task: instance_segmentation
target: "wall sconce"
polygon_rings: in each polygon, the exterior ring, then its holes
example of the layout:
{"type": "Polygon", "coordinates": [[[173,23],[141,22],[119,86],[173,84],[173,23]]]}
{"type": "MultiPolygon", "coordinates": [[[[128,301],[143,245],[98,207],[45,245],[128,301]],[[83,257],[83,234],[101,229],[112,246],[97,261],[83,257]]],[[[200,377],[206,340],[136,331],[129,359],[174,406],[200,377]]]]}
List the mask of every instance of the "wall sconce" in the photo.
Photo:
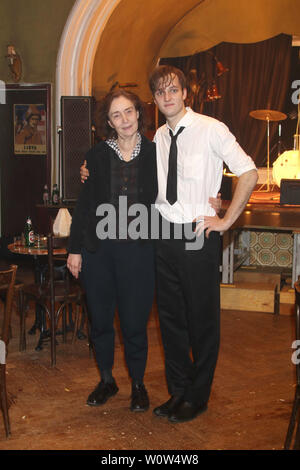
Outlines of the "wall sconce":
{"type": "Polygon", "coordinates": [[[12,45],[8,45],[7,48],[7,55],[5,56],[8,62],[8,65],[12,73],[13,79],[16,83],[20,80],[22,71],[22,64],[21,59],[17,52],[16,51],[14,46],[12,45]]]}

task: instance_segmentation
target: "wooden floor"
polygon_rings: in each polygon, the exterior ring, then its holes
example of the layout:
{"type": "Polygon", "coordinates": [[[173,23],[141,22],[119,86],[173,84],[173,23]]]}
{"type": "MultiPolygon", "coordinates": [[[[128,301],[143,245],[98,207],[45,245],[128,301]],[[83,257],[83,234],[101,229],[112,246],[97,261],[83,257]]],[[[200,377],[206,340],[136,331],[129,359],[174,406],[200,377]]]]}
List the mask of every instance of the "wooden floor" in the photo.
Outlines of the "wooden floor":
{"type": "MultiPolygon", "coordinates": [[[[27,351],[18,352],[18,317],[14,314],[11,340],[7,362],[7,387],[12,404],[9,411],[12,433],[10,438],[6,440],[2,419],[0,415],[0,449],[15,450],[188,450],[214,449],[237,450],[282,449],[289,420],[296,382],[294,366],[291,361],[291,347],[294,336],[294,317],[277,316],[267,313],[222,311],[220,352],[208,411],[190,423],[173,424],[152,414],[152,409],[168,398],[164,374],[162,349],[156,314],[153,310],[149,323],[149,356],[145,379],[151,402],[151,408],[147,413],[135,414],[129,411],[130,385],[125,365],[121,341],[117,335],[114,373],[120,392],[103,406],[95,408],[86,405],[86,398],[99,380],[94,358],[90,357],[86,340],[77,340],[74,345],[61,343],[62,339],[58,336],[57,367],[50,368],[50,347],[49,342],[40,353],[34,350],[38,337],[27,335],[27,351]]],[[[27,321],[27,331],[33,322],[32,314],[27,321]]]]}

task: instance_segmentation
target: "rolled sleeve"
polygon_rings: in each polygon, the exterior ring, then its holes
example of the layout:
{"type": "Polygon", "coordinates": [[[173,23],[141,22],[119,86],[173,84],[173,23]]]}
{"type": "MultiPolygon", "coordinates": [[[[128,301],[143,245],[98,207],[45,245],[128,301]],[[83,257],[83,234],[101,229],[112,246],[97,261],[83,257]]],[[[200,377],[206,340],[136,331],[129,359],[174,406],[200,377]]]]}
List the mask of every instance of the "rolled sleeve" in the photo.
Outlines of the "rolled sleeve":
{"type": "Polygon", "coordinates": [[[216,122],[212,128],[210,133],[211,145],[216,155],[224,161],[232,173],[233,173],[238,177],[250,170],[257,169],[253,160],[249,155],[248,156],[237,142],[235,136],[231,133],[226,125],[220,122],[216,122]]]}

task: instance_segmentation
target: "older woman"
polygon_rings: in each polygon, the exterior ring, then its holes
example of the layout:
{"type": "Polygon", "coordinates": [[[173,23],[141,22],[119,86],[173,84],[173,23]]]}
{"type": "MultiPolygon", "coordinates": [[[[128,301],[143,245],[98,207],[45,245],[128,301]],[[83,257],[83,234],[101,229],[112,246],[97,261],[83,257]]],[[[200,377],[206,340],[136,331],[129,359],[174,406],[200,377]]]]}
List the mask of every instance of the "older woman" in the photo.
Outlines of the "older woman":
{"type": "Polygon", "coordinates": [[[125,357],[132,384],[131,404],[129,408],[133,411],[146,411],[149,407],[149,399],[143,381],[147,357],[147,323],[154,297],[154,254],[151,240],[134,239],[128,235],[127,227],[130,222],[121,210],[121,201],[126,201],[128,209],[138,202],[149,210],[157,195],[157,184],[155,150],[155,145],[142,135],[144,120],[142,101],[134,94],[121,89],[108,94],[103,101],[101,115],[105,130],[106,140],[99,143],[87,153],[86,161],[90,176],[82,189],[73,215],[69,246],[68,267],[76,278],[81,274],[86,291],[91,321],[91,336],[101,380],[87,400],[87,405],[100,406],[119,391],[112,373],[114,361],[114,315],[117,307],[124,343],[125,357]],[[107,232],[98,228],[108,226],[107,232]]]}

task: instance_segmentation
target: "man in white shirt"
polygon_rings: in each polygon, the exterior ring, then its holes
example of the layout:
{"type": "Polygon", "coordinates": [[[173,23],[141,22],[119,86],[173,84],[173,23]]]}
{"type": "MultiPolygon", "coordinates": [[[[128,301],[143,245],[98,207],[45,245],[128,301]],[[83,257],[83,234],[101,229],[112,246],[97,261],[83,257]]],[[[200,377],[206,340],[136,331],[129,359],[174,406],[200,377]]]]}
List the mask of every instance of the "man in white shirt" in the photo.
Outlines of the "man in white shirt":
{"type": "Polygon", "coordinates": [[[155,137],[157,155],[158,191],[156,206],[163,221],[171,225],[171,235],[179,227],[195,227],[196,236],[202,239],[202,244],[195,245],[195,249],[187,249],[187,239],[183,236],[181,240],[174,236],[168,239],[162,237],[157,242],[157,301],[165,358],[167,384],[171,398],[165,403],[154,409],[154,414],[175,423],[190,421],[206,410],[217,360],[219,345],[220,302],[219,297],[220,232],[228,230],[242,212],[257,181],[257,172],[254,162],[241,148],[225,125],[213,118],[196,113],[184,105],[187,92],[184,74],[173,66],[158,66],[150,77],[149,82],[155,102],[166,119],[166,124],[157,130],[155,137]],[[230,205],[223,218],[218,217],[208,202],[209,196],[216,197],[220,188],[224,162],[238,177],[238,182],[230,205]],[[177,133],[176,142],[176,158],[169,156],[171,141],[177,133]],[[174,171],[176,175],[174,184],[174,171]]]}

